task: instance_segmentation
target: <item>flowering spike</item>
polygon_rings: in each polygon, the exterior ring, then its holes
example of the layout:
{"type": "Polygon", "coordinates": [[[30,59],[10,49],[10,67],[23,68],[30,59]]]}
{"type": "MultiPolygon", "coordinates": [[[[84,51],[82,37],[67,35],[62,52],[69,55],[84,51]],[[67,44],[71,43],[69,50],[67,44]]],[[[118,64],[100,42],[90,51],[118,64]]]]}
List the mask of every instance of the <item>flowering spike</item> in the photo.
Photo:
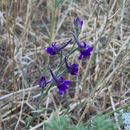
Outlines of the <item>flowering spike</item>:
{"type": "Polygon", "coordinates": [[[74,64],[68,65],[66,56],[64,60],[65,60],[66,67],[68,71],[71,75],[77,75],[78,71],[78,64],[74,64]]]}
{"type": "Polygon", "coordinates": [[[54,42],[50,45],[52,46],[47,47],[46,50],[47,53],[54,56],[55,55],[57,54],[69,44],[73,41],[72,40],[71,38],[67,43],[59,46],[56,45],[56,42],[54,42]]]}

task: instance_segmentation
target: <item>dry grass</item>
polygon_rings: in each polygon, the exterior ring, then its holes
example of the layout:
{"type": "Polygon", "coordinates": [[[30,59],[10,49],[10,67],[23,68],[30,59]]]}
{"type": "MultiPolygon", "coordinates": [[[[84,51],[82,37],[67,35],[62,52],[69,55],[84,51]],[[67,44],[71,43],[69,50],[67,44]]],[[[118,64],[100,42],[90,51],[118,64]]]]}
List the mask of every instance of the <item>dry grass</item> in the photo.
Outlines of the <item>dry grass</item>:
{"type": "MultiPolygon", "coordinates": [[[[47,111],[39,114],[38,118],[33,121],[30,126],[30,130],[42,129],[43,121],[49,119],[53,111],[58,109],[60,114],[66,113],[66,114],[70,115],[74,123],[85,122],[98,113],[110,113],[114,110],[114,116],[117,123],[118,129],[120,129],[116,109],[124,106],[130,102],[130,79],[130,14],[130,0],[106,0],[89,0],[77,2],[68,2],[65,0],[61,6],[55,10],[52,5],[54,1],[40,0],[1,0],[0,3],[0,124],[1,130],[23,130],[26,123],[25,119],[32,117],[34,112],[36,112],[37,102],[40,96],[40,89],[37,84],[37,80],[42,73],[49,75],[47,69],[46,71],[48,58],[43,48],[47,47],[50,42],[54,40],[61,43],[70,37],[68,33],[73,29],[72,24],[77,15],[84,20],[84,26],[80,35],[81,39],[89,42],[93,45],[94,49],[93,53],[87,64],[80,63],[80,69],[79,76],[76,80],[80,82],[76,84],[76,91],[70,89],[69,93],[64,98],[59,96],[54,92],[47,95],[43,100],[40,108],[46,108],[47,111]]],[[[77,59],[77,54],[74,54],[73,60],[77,59]]],[[[128,105],[128,111],[130,108],[128,105]]]]}

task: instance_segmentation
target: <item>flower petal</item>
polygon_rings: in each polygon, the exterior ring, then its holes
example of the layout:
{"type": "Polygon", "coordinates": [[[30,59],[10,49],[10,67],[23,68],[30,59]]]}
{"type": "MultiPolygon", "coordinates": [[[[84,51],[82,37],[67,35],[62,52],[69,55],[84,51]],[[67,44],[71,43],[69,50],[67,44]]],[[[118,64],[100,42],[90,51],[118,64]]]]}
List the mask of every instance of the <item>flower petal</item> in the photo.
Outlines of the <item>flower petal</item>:
{"type": "Polygon", "coordinates": [[[57,82],[58,91],[60,95],[63,94],[65,94],[67,90],[68,89],[71,82],[70,80],[59,80],[61,81],[57,82]]]}
{"type": "Polygon", "coordinates": [[[78,72],[78,64],[73,64],[69,66],[69,71],[71,75],[76,75],[78,72]]]}
{"type": "Polygon", "coordinates": [[[64,61],[65,59],[65,64],[68,71],[71,75],[76,75],[78,72],[78,64],[76,64],[68,65],[66,56],[65,58],[64,61]]]}
{"type": "Polygon", "coordinates": [[[71,83],[71,81],[70,80],[66,80],[65,83],[66,85],[70,85],[71,83]]]}
{"type": "Polygon", "coordinates": [[[49,46],[46,50],[47,53],[51,55],[56,55],[56,50],[55,52],[54,48],[50,47],[49,46]]]}

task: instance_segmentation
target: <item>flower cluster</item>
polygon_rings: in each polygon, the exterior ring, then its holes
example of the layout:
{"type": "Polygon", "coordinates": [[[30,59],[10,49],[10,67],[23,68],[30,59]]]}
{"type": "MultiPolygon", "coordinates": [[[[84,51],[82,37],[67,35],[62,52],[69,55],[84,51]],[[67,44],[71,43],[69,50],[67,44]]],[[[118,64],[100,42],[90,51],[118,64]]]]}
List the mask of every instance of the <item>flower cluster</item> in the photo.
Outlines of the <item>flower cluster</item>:
{"type": "Polygon", "coordinates": [[[92,47],[87,43],[84,40],[82,43],[78,37],[78,33],[79,34],[81,30],[83,25],[83,21],[78,18],[77,17],[74,21],[74,32],[71,32],[70,35],[72,35],[72,38],[66,42],[61,45],[59,45],[55,42],[53,42],[50,46],[46,48],[46,52],[50,55],[48,56],[54,56],[58,55],[61,56],[62,54],[62,65],[57,69],[58,70],[62,69],[60,67],[63,66],[65,68],[62,74],[60,71],[60,74],[54,73],[50,67],[50,64],[48,69],[52,78],[50,81],[47,81],[45,77],[43,76],[40,77],[39,82],[39,86],[43,88],[44,88],[49,84],[54,83],[57,87],[59,95],[64,95],[67,91],[69,88],[71,84],[71,81],[66,79],[65,80],[65,75],[68,74],[72,75],[73,76],[77,76],[78,74],[78,64],[76,63],[71,63],[69,62],[69,58],[70,54],[74,53],[75,51],[79,51],[80,54],[79,55],[78,59],[81,60],[84,58],[85,59],[89,59],[90,56],[93,49],[93,47],[92,47]],[[70,44],[74,44],[75,42],[77,45],[77,50],[76,48],[74,52],[73,49],[70,52],[72,53],[66,53],[68,54],[63,53],[64,49],[70,44]]]}

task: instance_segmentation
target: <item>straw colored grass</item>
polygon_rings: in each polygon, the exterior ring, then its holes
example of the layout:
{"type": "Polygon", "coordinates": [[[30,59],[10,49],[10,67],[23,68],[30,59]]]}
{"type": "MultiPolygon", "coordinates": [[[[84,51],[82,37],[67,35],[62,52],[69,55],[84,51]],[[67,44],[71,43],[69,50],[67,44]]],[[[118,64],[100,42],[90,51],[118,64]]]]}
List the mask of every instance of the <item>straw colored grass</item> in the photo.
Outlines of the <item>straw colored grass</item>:
{"type": "MultiPolygon", "coordinates": [[[[80,0],[79,2],[65,0],[56,10],[53,6],[54,1],[40,0],[1,0],[0,3],[0,126],[1,130],[15,130],[24,129],[26,123],[26,119],[30,119],[36,111],[37,103],[40,97],[40,89],[37,84],[37,80],[42,73],[49,75],[47,69],[47,65],[48,57],[44,50],[53,40],[57,41],[60,43],[70,38],[69,33],[73,28],[73,20],[78,16],[84,20],[84,24],[80,38],[92,44],[94,50],[91,57],[86,63],[82,62],[80,64],[80,70],[76,85],[76,91],[70,88],[68,94],[63,98],[58,96],[56,92],[49,93],[47,97],[44,98],[40,108],[45,108],[47,112],[41,112],[38,117],[31,124],[29,128],[30,130],[43,129],[43,122],[49,119],[53,111],[58,110],[60,114],[69,114],[75,124],[82,122],[86,122],[98,113],[105,113],[103,114],[114,112],[114,117],[119,130],[121,129],[116,110],[117,109],[126,105],[130,100],[130,91],[129,87],[130,83],[130,19],[130,5],[129,0],[103,0],[85,0],[87,1],[80,0]]],[[[76,52],[73,56],[73,61],[79,56],[76,52]]],[[[130,107],[128,106],[128,111],[130,107]]]]}

